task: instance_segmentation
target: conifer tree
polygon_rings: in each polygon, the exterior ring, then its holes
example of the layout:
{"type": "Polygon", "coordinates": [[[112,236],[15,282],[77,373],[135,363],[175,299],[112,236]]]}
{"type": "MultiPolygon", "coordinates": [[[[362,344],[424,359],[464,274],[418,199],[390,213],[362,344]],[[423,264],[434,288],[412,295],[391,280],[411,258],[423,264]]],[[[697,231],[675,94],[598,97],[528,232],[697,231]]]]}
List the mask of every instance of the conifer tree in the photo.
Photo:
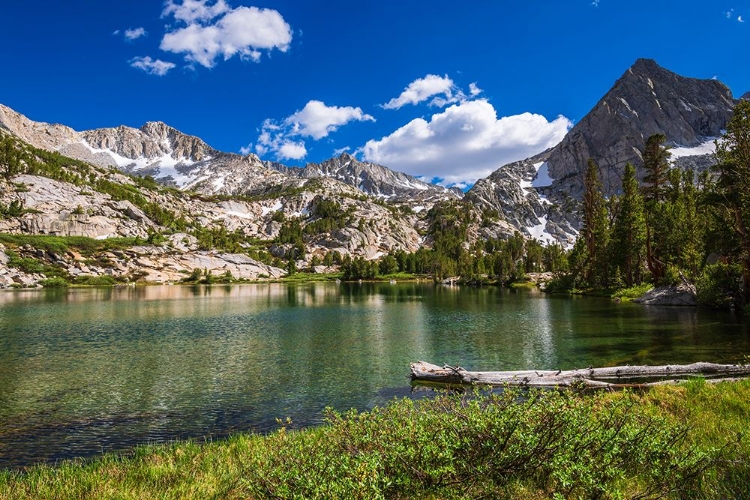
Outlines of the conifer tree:
{"type": "Polygon", "coordinates": [[[645,248],[646,234],[643,200],[639,192],[634,165],[628,163],[625,168],[623,180],[623,194],[619,201],[618,210],[615,216],[612,238],[612,254],[626,285],[630,287],[642,281],[642,262],[645,248]]]}
{"type": "Polygon", "coordinates": [[[719,163],[716,168],[718,175],[716,204],[720,210],[719,214],[735,237],[736,245],[734,256],[742,266],[743,274],[743,305],[750,302],[750,101],[743,100],[737,104],[722,141],[717,142],[717,156],[719,163]]]}
{"type": "Polygon", "coordinates": [[[669,160],[670,154],[668,148],[664,144],[666,137],[662,134],[654,134],[647,139],[643,154],[644,167],[645,173],[643,190],[646,221],[646,262],[655,282],[659,281],[665,276],[666,265],[664,255],[666,251],[666,240],[671,230],[668,222],[662,202],[665,200],[669,186],[669,173],[670,169],[669,160]]]}
{"type": "Polygon", "coordinates": [[[598,167],[593,159],[589,159],[584,181],[583,212],[583,226],[581,232],[585,241],[586,259],[584,265],[584,277],[590,287],[609,286],[609,260],[607,254],[609,243],[609,223],[606,205],[602,192],[602,186],[599,178],[598,167]]]}

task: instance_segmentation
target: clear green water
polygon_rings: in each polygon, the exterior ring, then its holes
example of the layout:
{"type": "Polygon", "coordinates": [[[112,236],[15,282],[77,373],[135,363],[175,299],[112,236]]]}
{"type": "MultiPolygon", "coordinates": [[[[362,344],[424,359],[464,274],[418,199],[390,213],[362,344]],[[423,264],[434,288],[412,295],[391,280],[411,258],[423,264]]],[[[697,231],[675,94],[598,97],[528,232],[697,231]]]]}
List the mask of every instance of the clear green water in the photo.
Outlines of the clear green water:
{"type": "Polygon", "coordinates": [[[299,427],[320,422],[324,407],[365,409],[409,393],[408,364],[417,360],[455,364],[478,370],[570,368],[596,365],[706,361],[735,362],[750,351],[750,330],[742,318],[723,313],[614,304],[605,299],[544,295],[534,291],[437,287],[430,284],[319,284],[291,285],[274,284],[234,286],[10,291],[0,292],[0,467],[14,467],[71,457],[85,457],[109,450],[125,450],[136,444],[183,438],[211,438],[246,430],[267,431],[276,427],[275,419],[290,417],[299,427]]]}

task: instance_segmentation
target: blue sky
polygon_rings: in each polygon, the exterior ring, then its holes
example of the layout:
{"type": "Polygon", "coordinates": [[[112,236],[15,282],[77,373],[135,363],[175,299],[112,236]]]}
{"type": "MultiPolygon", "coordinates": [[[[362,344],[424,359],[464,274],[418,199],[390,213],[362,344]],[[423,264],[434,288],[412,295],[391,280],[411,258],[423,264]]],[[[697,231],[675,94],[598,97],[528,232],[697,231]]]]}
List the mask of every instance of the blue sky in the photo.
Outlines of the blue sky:
{"type": "Polygon", "coordinates": [[[453,1],[439,0],[324,1],[178,0],[79,1],[33,0],[0,4],[0,102],[35,120],[66,124],[78,130],[122,125],[139,127],[147,121],[163,121],[188,134],[197,135],[219,150],[258,153],[262,158],[294,165],[323,161],[343,151],[421,177],[459,185],[470,183],[510,161],[526,157],[558,142],[567,129],[584,115],[638,57],[655,58],[660,65],[686,76],[721,79],[737,97],[750,89],[749,38],[750,0],[621,0],[453,1]]]}

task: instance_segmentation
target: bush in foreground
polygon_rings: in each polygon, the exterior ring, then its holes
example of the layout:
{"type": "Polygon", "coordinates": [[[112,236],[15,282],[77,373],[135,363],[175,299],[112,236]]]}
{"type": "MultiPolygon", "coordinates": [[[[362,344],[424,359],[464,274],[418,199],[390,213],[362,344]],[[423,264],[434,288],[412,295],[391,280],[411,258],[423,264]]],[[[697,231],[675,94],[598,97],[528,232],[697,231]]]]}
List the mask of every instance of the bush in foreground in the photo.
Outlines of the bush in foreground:
{"type": "Polygon", "coordinates": [[[420,401],[401,400],[368,412],[328,413],[326,425],[302,431],[280,430],[268,436],[238,435],[224,441],[199,445],[192,442],[139,449],[126,458],[109,455],[87,464],[72,462],[56,467],[36,467],[24,473],[0,473],[0,498],[482,498],[746,498],[750,491],[749,443],[742,435],[750,406],[750,382],[712,385],[696,382],[684,387],[665,387],[643,394],[623,393],[583,396],[568,392],[508,392],[494,395],[446,396],[420,401]]]}

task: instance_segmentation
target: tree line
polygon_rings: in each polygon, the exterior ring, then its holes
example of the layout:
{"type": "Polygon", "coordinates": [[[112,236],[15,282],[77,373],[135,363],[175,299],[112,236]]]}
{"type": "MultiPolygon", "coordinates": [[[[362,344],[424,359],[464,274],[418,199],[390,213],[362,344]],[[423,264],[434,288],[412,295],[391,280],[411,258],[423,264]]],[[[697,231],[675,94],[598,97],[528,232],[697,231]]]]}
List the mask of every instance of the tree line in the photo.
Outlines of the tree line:
{"type": "Polygon", "coordinates": [[[569,258],[570,273],[567,277],[569,287],[603,289],[631,287],[647,283],[658,285],[676,284],[683,280],[695,283],[702,303],[718,307],[745,306],[750,300],[750,101],[741,101],[736,107],[723,137],[716,141],[716,165],[709,170],[696,175],[693,171],[674,168],[670,165],[670,152],[664,134],[656,134],[648,138],[642,153],[645,174],[639,183],[634,165],[628,164],[623,169],[622,194],[605,199],[598,175],[599,170],[594,160],[589,160],[584,179],[582,229],[569,258]]]}

